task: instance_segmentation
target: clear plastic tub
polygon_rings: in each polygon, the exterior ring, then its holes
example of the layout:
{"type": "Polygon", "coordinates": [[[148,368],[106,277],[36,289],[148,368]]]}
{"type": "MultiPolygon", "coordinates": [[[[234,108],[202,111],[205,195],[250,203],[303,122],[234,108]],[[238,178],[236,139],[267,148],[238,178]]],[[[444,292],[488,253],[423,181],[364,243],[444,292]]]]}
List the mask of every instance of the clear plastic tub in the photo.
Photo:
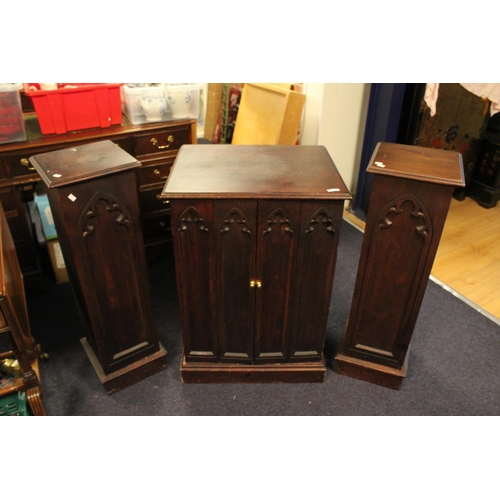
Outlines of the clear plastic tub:
{"type": "Polygon", "coordinates": [[[7,83],[0,83],[0,143],[4,143],[22,141],[26,140],[26,134],[20,95],[19,90],[23,88],[23,84],[7,83]]]}

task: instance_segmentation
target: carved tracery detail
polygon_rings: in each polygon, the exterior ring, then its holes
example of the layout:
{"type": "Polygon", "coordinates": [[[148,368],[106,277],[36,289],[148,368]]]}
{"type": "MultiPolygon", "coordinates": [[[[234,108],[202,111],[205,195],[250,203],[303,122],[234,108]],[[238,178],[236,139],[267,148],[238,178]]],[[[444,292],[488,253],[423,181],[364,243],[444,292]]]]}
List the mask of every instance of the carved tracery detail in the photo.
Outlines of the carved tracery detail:
{"type": "Polygon", "coordinates": [[[188,227],[187,223],[188,224],[193,223],[198,226],[199,230],[203,231],[208,232],[204,219],[195,207],[191,206],[184,211],[179,218],[177,228],[179,232],[185,231],[188,227]]]}
{"type": "Polygon", "coordinates": [[[263,232],[265,234],[270,233],[276,225],[284,226],[284,231],[293,234],[293,229],[291,221],[289,217],[284,210],[279,208],[274,211],[271,214],[267,219],[265,228],[263,232]]]}
{"type": "Polygon", "coordinates": [[[309,220],[308,226],[306,230],[306,234],[310,233],[315,230],[318,226],[318,224],[324,224],[326,231],[330,232],[333,234],[335,234],[334,220],[330,213],[325,209],[321,208],[321,209],[317,210],[313,216],[309,220]]]}
{"type": "Polygon", "coordinates": [[[243,213],[239,209],[235,207],[226,214],[223,218],[220,228],[220,233],[224,233],[230,231],[231,227],[235,227],[242,226],[241,231],[248,234],[252,234],[249,228],[247,219],[243,213]]]}
{"type": "Polygon", "coordinates": [[[403,206],[405,203],[409,203],[414,207],[410,212],[416,223],[415,229],[417,233],[425,239],[427,238],[432,230],[432,225],[429,214],[422,203],[412,194],[408,193],[394,200],[383,209],[381,213],[379,227],[381,230],[391,228],[395,217],[396,217],[403,213],[403,206]],[[421,223],[416,222],[420,218],[421,223]]]}
{"type": "Polygon", "coordinates": [[[130,227],[130,216],[126,207],[120,200],[110,194],[98,191],[89,202],[82,213],[83,237],[85,238],[93,234],[96,226],[95,219],[103,214],[103,212],[100,208],[101,203],[104,206],[105,212],[114,217],[114,222],[119,225],[128,228],[130,227]]]}

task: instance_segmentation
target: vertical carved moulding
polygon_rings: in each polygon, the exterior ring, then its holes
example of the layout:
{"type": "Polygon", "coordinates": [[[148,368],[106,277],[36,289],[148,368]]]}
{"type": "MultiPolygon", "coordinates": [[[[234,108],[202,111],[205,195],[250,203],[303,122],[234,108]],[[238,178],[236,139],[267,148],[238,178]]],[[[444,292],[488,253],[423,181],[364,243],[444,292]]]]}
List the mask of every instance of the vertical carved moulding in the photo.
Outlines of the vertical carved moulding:
{"type": "Polygon", "coordinates": [[[219,355],[221,360],[230,362],[247,363],[251,362],[253,354],[254,309],[255,291],[249,285],[250,281],[256,279],[255,272],[253,226],[255,215],[255,206],[248,203],[241,203],[241,209],[235,206],[228,210],[220,220],[218,230],[217,259],[218,295],[220,299],[217,305],[218,309],[219,355]],[[248,218],[242,210],[248,211],[253,218],[248,218]]]}
{"type": "Polygon", "coordinates": [[[354,355],[387,363],[401,369],[409,343],[408,326],[412,312],[411,308],[421,284],[422,271],[426,264],[432,235],[432,220],[423,203],[409,192],[393,200],[381,209],[377,218],[379,223],[373,227],[371,234],[371,244],[366,266],[364,282],[360,295],[360,306],[354,322],[353,346],[351,350],[354,355]],[[389,299],[374,310],[368,304],[380,294],[386,295],[389,299]],[[385,271],[386,265],[381,265],[381,257],[391,268],[391,276],[385,271]],[[403,248],[400,242],[405,242],[403,248]],[[385,335],[379,335],[382,330],[385,335]]]}

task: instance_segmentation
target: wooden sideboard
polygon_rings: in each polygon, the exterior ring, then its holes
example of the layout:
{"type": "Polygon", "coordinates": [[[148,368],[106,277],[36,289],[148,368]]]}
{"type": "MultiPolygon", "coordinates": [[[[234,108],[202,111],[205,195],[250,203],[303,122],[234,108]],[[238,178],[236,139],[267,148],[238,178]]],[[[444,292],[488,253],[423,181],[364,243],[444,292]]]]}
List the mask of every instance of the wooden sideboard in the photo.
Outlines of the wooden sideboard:
{"type": "Polygon", "coordinates": [[[153,259],[163,250],[165,245],[171,238],[168,200],[161,200],[159,196],[164,185],[179,149],[184,144],[196,144],[196,120],[192,119],[132,125],[124,115],[122,124],[102,129],[92,129],[55,135],[41,135],[35,113],[25,113],[27,140],[21,142],[0,144],[0,197],[15,244],[20,265],[27,289],[40,289],[43,283],[40,263],[35,244],[26,202],[31,200],[34,186],[41,178],[27,159],[31,156],[102,140],[111,140],[140,161],[141,165],[138,169],[138,187],[142,226],[147,257],[149,260],[153,259]]]}
{"type": "Polygon", "coordinates": [[[323,352],[344,202],[350,195],[326,149],[320,146],[279,146],[200,145],[182,147],[162,194],[171,204],[174,247],[184,346],[180,377],[185,382],[323,382],[326,372],[323,352]]]}

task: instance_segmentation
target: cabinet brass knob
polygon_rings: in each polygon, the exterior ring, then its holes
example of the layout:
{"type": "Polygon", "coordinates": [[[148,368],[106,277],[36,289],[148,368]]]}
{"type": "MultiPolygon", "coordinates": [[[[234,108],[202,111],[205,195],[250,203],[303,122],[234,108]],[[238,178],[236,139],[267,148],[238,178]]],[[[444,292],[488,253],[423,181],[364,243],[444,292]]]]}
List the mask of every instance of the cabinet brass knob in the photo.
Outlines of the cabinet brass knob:
{"type": "Polygon", "coordinates": [[[252,280],[250,282],[250,287],[253,288],[255,287],[255,282],[256,281],[252,280]]]}
{"type": "Polygon", "coordinates": [[[170,145],[174,142],[174,137],[171,135],[170,134],[167,138],[167,144],[165,145],[159,145],[158,141],[157,139],[153,137],[150,141],[156,148],[160,150],[167,149],[171,146],[170,145]]]}
{"type": "Polygon", "coordinates": [[[259,280],[257,280],[256,283],[257,288],[261,288],[262,286],[262,282],[259,280]]]}
{"type": "Polygon", "coordinates": [[[166,176],[161,176],[161,173],[159,169],[154,169],[153,172],[158,178],[162,180],[166,180],[168,179],[168,175],[166,176]]]}
{"type": "MultiPolygon", "coordinates": [[[[162,200],[162,203],[165,204],[169,204],[169,200],[162,200]]],[[[161,195],[159,194],[157,194],[156,197],[159,200],[161,200],[161,195]]]]}
{"type": "Polygon", "coordinates": [[[20,164],[23,166],[28,168],[28,170],[33,171],[35,170],[35,168],[31,166],[29,160],[27,158],[23,158],[20,160],[20,164]]]}

